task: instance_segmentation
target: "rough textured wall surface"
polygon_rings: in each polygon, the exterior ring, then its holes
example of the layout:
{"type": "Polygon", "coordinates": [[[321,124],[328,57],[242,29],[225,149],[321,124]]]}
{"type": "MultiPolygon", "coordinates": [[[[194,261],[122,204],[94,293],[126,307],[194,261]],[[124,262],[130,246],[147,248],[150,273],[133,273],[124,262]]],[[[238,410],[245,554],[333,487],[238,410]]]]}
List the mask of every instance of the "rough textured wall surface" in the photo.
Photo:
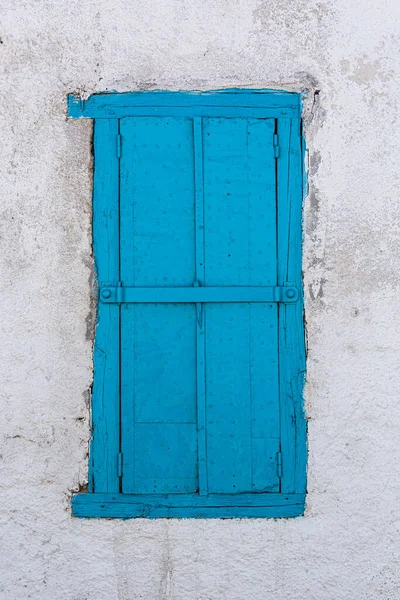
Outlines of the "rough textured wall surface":
{"type": "Polygon", "coordinates": [[[0,29],[1,103],[1,347],[0,476],[1,600],[72,600],[392,600],[400,598],[400,457],[399,246],[399,113],[398,109],[400,4],[390,0],[158,0],[87,0],[2,0],[0,29]],[[66,121],[66,95],[70,91],[161,89],[212,89],[226,86],[262,86],[308,91],[305,111],[310,191],[304,207],[304,261],[308,339],[308,379],[305,393],[309,428],[308,508],[305,517],[292,520],[160,520],[104,521],[71,519],[69,495],[86,482],[89,427],[88,399],[92,377],[91,248],[91,121],[66,121]]]}

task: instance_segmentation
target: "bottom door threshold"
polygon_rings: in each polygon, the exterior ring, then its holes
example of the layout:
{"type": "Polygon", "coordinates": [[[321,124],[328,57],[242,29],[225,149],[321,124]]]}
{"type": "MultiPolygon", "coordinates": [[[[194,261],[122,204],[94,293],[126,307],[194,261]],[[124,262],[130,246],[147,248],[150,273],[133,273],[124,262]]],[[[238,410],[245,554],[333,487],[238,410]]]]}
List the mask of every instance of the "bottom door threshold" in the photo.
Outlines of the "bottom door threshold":
{"type": "Polygon", "coordinates": [[[119,518],[123,519],[138,518],[284,518],[301,516],[304,512],[305,504],[305,494],[264,493],[260,494],[212,494],[206,497],[192,494],[142,495],[89,493],[75,495],[72,500],[72,516],[87,518],[119,518]]]}

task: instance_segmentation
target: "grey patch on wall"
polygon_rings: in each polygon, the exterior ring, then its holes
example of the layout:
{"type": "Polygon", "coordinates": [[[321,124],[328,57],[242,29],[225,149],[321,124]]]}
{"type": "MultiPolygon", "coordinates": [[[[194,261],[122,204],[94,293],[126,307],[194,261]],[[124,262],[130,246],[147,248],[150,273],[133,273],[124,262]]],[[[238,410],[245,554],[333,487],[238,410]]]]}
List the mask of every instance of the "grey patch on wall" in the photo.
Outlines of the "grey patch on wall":
{"type": "MultiPolygon", "coordinates": [[[[86,340],[93,343],[95,338],[95,333],[97,318],[97,280],[95,271],[95,267],[93,243],[92,226],[89,226],[88,235],[90,242],[90,254],[82,259],[84,264],[89,271],[89,277],[88,281],[89,285],[89,311],[85,319],[86,327],[86,340]]],[[[92,126],[92,131],[90,145],[90,174],[91,190],[92,192],[90,200],[91,224],[93,219],[93,189],[94,167],[94,130],[92,126]]]]}
{"type": "Polygon", "coordinates": [[[321,108],[320,99],[320,90],[316,88],[318,83],[309,73],[301,73],[304,79],[313,84],[312,89],[306,88],[303,92],[303,109],[302,113],[303,127],[303,134],[306,140],[306,147],[307,167],[306,171],[307,195],[305,199],[306,214],[305,217],[305,231],[315,242],[314,234],[318,226],[319,220],[318,215],[320,208],[320,200],[318,191],[313,182],[321,163],[321,153],[314,150],[312,141],[317,129],[319,130],[323,125],[325,117],[325,110],[321,108]]]}
{"type": "Polygon", "coordinates": [[[324,295],[324,291],[323,287],[326,282],[326,278],[322,278],[317,281],[318,282],[309,283],[308,286],[309,295],[311,300],[313,301],[322,299],[324,295]]]}
{"type": "Polygon", "coordinates": [[[65,510],[69,512],[71,511],[71,504],[72,498],[75,494],[84,493],[88,493],[88,483],[89,482],[86,481],[82,482],[78,482],[75,486],[70,488],[66,494],[65,493],[66,505],[65,510]]]}
{"type": "Polygon", "coordinates": [[[162,562],[161,569],[162,573],[160,581],[160,598],[164,599],[168,599],[172,597],[171,590],[172,592],[173,576],[173,562],[171,552],[171,541],[169,535],[169,530],[168,523],[166,523],[165,526],[163,539],[162,543],[163,549],[162,562]]]}
{"type": "Polygon", "coordinates": [[[299,80],[303,83],[303,87],[307,90],[317,90],[318,86],[318,80],[310,73],[306,71],[302,71],[294,73],[294,77],[298,80],[299,80]]]}
{"type": "Polygon", "coordinates": [[[306,222],[306,233],[310,236],[313,241],[315,241],[315,232],[318,226],[318,219],[320,207],[320,200],[318,191],[313,187],[309,190],[308,199],[308,208],[306,222]]]}
{"type": "Polygon", "coordinates": [[[326,110],[321,105],[321,90],[316,86],[312,86],[308,87],[306,86],[303,92],[303,109],[302,118],[309,135],[312,133],[314,127],[322,128],[326,117],[326,110]]]}
{"type": "Polygon", "coordinates": [[[309,155],[309,164],[308,171],[309,177],[312,177],[316,175],[318,171],[318,169],[321,163],[321,153],[318,151],[311,151],[309,155]]]}
{"type": "Polygon", "coordinates": [[[94,273],[94,268],[92,263],[92,266],[89,277],[90,294],[89,303],[89,311],[87,315],[85,320],[86,324],[86,340],[93,342],[95,337],[95,333],[97,318],[97,280],[94,273]]]}
{"type": "Polygon", "coordinates": [[[90,407],[91,399],[92,389],[90,386],[90,388],[86,390],[82,393],[82,397],[83,396],[86,408],[89,409],[90,407]]]}
{"type": "MultiPolygon", "coordinates": [[[[89,311],[85,319],[86,325],[86,340],[92,342],[94,341],[97,318],[97,280],[95,272],[95,267],[93,257],[93,249],[91,246],[91,253],[83,255],[82,262],[89,271],[88,281],[89,287],[89,311]]],[[[88,235],[91,237],[91,228],[88,235]]]]}
{"type": "Polygon", "coordinates": [[[304,254],[303,271],[304,289],[306,293],[306,300],[313,303],[313,310],[323,308],[325,304],[324,299],[324,287],[327,282],[324,249],[324,229],[323,224],[325,215],[321,212],[324,206],[319,189],[316,185],[317,175],[321,164],[322,156],[321,152],[315,149],[314,141],[324,124],[326,113],[325,109],[321,106],[321,100],[324,96],[318,86],[318,81],[302,72],[303,80],[307,82],[308,86],[303,92],[303,131],[306,142],[306,195],[304,199],[303,216],[303,229],[305,237],[303,250],[304,254]]]}

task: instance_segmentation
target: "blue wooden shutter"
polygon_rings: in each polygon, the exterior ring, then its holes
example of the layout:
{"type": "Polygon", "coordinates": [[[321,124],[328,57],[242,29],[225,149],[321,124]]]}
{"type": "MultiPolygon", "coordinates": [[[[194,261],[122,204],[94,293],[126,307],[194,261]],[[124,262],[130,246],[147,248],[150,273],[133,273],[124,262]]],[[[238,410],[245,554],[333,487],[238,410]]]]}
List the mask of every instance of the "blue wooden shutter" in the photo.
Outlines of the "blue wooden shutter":
{"type": "Polygon", "coordinates": [[[95,135],[94,237],[99,286],[99,321],[96,336],[93,405],[92,494],[74,498],[74,514],[82,516],[295,516],[303,511],[305,484],[305,424],[301,402],[304,368],[304,338],[301,293],[301,206],[302,182],[299,107],[292,94],[280,95],[237,91],[218,94],[129,94],[92,97],[85,105],[71,99],[70,115],[97,117],[95,135]]]}
{"type": "MultiPolygon", "coordinates": [[[[123,492],[137,494],[160,493],[230,493],[279,491],[278,455],[280,448],[278,369],[278,309],[276,303],[253,302],[219,302],[175,303],[173,292],[169,303],[152,303],[122,304],[121,331],[122,450],[124,458],[123,492]]],[[[120,130],[123,148],[121,164],[121,281],[123,286],[156,288],[198,287],[230,289],[277,286],[276,181],[274,138],[276,124],[274,119],[140,117],[121,119],[120,130]]]]}

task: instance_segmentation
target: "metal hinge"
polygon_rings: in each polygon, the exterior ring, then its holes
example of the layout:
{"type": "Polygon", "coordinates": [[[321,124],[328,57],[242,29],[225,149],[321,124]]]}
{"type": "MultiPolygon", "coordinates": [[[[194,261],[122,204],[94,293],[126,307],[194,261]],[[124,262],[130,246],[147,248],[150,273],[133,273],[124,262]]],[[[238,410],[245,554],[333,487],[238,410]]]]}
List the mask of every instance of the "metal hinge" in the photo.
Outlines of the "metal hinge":
{"type": "Polygon", "coordinates": [[[274,156],[275,158],[279,158],[280,154],[279,139],[278,134],[274,134],[273,138],[274,152],[274,156]]]}
{"type": "Polygon", "coordinates": [[[123,471],[123,455],[122,453],[118,453],[117,458],[117,475],[118,477],[122,477],[123,471]]]}
{"type": "Polygon", "coordinates": [[[277,468],[277,473],[279,478],[283,477],[282,476],[282,455],[281,451],[279,451],[276,456],[277,468]]]}
{"type": "Polygon", "coordinates": [[[117,158],[121,158],[121,154],[122,142],[121,135],[119,134],[117,134],[116,145],[117,158]]]}

